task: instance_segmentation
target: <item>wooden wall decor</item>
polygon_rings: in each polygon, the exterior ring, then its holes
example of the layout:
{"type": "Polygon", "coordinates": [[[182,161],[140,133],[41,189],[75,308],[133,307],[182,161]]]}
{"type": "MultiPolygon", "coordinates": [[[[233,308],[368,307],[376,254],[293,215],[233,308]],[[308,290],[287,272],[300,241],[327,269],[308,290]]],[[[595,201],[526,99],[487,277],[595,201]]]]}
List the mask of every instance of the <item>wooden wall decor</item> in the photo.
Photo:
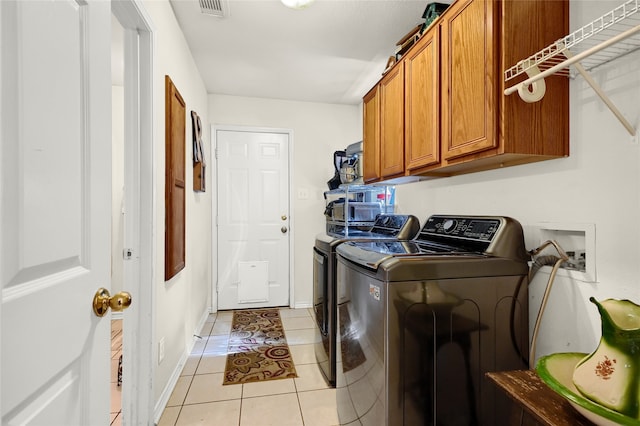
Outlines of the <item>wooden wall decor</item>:
{"type": "Polygon", "coordinates": [[[185,267],[185,172],[186,110],[184,100],[171,80],[169,76],[165,76],[165,147],[166,151],[165,178],[165,281],[169,280],[185,267]]]}
{"type": "Polygon", "coordinates": [[[206,164],[204,152],[204,148],[202,142],[202,128],[201,119],[195,111],[191,111],[193,135],[193,190],[199,192],[204,192],[206,188],[205,181],[206,164]]]}

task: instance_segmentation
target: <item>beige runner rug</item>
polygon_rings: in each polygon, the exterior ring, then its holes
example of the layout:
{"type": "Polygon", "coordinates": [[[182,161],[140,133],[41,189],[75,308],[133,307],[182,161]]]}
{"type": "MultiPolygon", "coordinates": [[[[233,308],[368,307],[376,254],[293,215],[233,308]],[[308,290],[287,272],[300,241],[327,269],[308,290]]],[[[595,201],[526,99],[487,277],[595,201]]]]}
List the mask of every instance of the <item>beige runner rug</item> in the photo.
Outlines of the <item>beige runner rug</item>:
{"type": "Polygon", "coordinates": [[[223,385],[297,377],[296,370],[287,344],[278,309],[251,309],[234,311],[231,332],[229,341],[223,385]]]}

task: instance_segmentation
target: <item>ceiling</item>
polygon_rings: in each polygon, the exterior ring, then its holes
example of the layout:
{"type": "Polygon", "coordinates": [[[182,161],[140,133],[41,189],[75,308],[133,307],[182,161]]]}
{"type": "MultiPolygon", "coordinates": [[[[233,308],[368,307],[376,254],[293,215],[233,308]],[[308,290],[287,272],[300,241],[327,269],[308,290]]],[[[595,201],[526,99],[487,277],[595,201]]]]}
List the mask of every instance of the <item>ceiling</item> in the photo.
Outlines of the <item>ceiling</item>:
{"type": "Polygon", "coordinates": [[[362,97],[379,79],[388,59],[394,52],[396,42],[418,24],[423,22],[422,15],[429,0],[316,0],[305,9],[297,10],[287,8],[278,0],[219,0],[226,14],[223,18],[201,13],[199,0],[169,0],[204,82],[208,93],[314,102],[358,105],[362,97]]]}

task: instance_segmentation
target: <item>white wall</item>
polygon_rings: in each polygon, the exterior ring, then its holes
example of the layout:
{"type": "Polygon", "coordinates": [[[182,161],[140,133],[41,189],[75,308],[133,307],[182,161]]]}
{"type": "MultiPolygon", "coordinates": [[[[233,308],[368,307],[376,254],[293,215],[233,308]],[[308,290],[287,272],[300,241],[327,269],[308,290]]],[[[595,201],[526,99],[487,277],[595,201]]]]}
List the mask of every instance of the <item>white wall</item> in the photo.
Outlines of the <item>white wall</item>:
{"type": "MultiPolygon", "coordinates": [[[[180,367],[179,363],[185,359],[194,341],[193,336],[210,307],[211,267],[210,263],[211,189],[201,194],[192,191],[193,183],[191,162],[192,154],[191,110],[196,111],[204,120],[208,115],[206,89],[168,1],[149,0],[144,2],[154,27],[154,107],[155,203],[157,231],[155,253],[156,299],[154,309],[155,332],[154,341],[156,353],[160,339],[165,339],[165,358],[157,367],[153,386],[156,402],[160,399],[175,373],[180,367]],[[165,205],[164,201],[165,181],[165,75],[169,75],[186,103],[186,250],[186,267],[169,281],[164,282],[164,241],[165,205]]],[[[206,159],[210,159],[208,130],[205,125],[203,133],[206,159]]]]}
{"type": "MultiPolygon", "coordinates": [[[[600,320],[595,307],[587,298],[627,298],[640,304],[640,213],[639,144],[631,142],[631,137],[581,77],[570,83],[570,157],[534,164],[405,185],[397,188],[398,212],[416,214],[422,220],[434,213],[509,215],[520,221],[525,226],[527,249],[534,249],[539,243],[539,236],[533,232],[533,227],[542,222],[556,222],[574,224],[595,224],[596,242],[595,257],[588,258],[586,262],[596,262],[597,283],[587,283],[560,277],[556,279],[543,321],[538,342],[538,354],[568,351],[593,352],[600,337],[600,320]]],[[[593,71],[593,76],[636,128],[640,126],[640,51],[593,71]]],[[[586,24],[620,3],[614,2],[571,1],[571,30],[586,24]]],[[[535,317],[548,274],[540,272],[530,286],[531,316],[535,317]]]]}
{"type": "MultiPolygon", "coordinates": [[[[361,139],[362,130],[360,108],[355,106],[286,101],[228,96],[214,94],[209,96],[209,123],[215,125],[233,125],[287,129],[293,129],[293,148],[294,158],[292,167],[293,185],[291,189],[293,196],[292,217],[294,224],[294,276],[292,282],[294,286],[294,307],[310,307],[312,303],[312,250],[316,234],[325,231],[325,219],[323,214],[325,205],[323,194],[328,188],[326,182],[334,175],[333,152],[361,139]],[[300,189],[308,191],[309,199],[299,199],[298,194],[300,189]]],[[[213,261],[215,266],[215,247],[213,261]]]]}

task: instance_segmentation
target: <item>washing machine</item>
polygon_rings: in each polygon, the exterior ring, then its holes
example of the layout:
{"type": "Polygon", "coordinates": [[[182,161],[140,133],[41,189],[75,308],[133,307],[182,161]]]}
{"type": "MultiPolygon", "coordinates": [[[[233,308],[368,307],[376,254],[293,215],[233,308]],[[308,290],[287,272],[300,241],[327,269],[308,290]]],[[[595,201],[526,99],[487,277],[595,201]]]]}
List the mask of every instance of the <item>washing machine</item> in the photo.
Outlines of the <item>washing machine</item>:
{"type": "Polygon", "coordinates": [[[527,281],[529,256],[525,248],[521,224],[510,217],[435,215],[427,219],[417,237],[411,240],[390,241],[346,242],[337,247],[337,287],[344,300],[338,306],[338,329],[337,398],[340,424],[385,425],[433,425],[444,426],[509,424],[511,404],[485,377],[486,372],[528,368],[528,320],[527,281]]]}
{"type": "Polygon", "coordinates": [[[359,241],[409,239],[413,238],[420,229],[419,219],[413,215],[391,214],[378,214],[373,223],[367,230],[351,229],[347,233],[337,230],[317,235],[313,252],[313,286],[314,314],[316,322],[315,354],[317,363],[325,379],[330,386],[335,387],[336,379],[336,320],[337,304],[340,298],[336,290],[336,248],[345,241],[359,241]]]}

